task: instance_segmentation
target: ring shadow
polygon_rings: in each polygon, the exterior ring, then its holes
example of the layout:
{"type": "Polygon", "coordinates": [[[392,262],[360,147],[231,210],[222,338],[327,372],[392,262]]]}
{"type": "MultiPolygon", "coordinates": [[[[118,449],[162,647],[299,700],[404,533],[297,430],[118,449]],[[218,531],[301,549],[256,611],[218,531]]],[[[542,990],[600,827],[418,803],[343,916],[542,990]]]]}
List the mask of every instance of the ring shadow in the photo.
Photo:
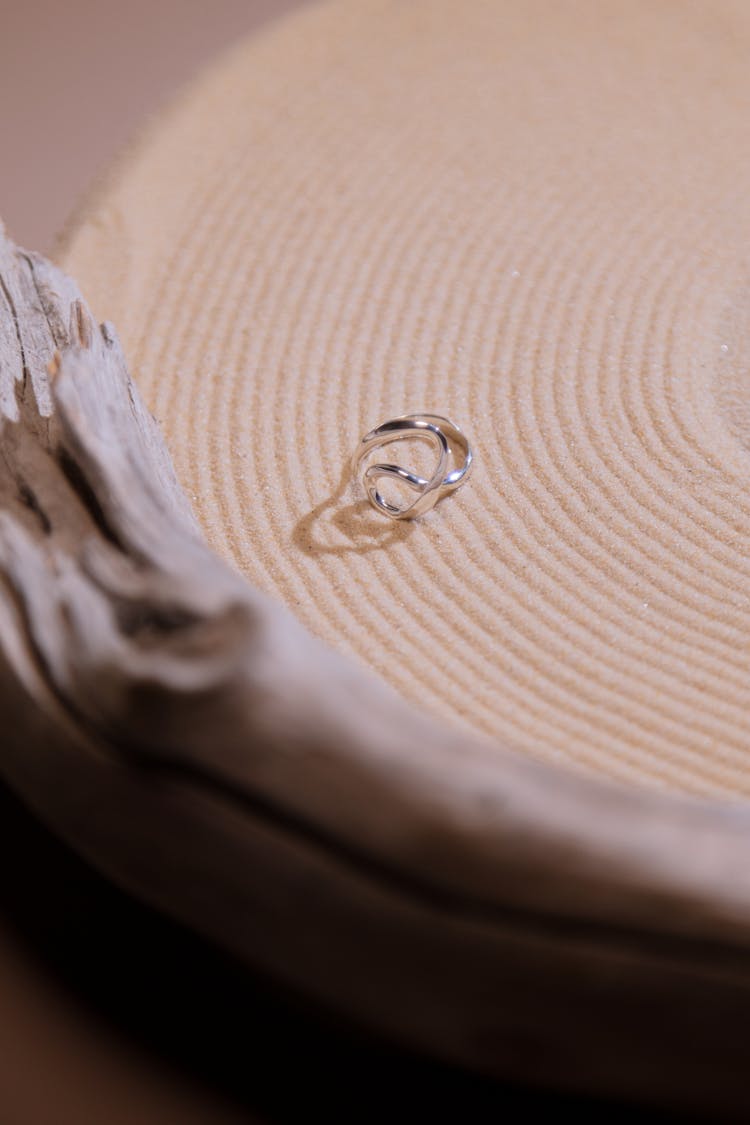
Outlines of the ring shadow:
{"type": "Polygon", "coordinates": [[[363,555],[386,548],[397,542],[403,541],[413,534],[418,520],[402,520],[384,519],[382,514],[378,514],[366,498],[341,505],[351,480],[350,471],[347,465],[343,470],[335,491],[299,519],[292,530],[291,542],[306,554],[342,556],[349,554],[363,555]],[[329,522],[348,542],[333,544],[324,542],[317,533],[329,511],[333,513],[329,522]]]}

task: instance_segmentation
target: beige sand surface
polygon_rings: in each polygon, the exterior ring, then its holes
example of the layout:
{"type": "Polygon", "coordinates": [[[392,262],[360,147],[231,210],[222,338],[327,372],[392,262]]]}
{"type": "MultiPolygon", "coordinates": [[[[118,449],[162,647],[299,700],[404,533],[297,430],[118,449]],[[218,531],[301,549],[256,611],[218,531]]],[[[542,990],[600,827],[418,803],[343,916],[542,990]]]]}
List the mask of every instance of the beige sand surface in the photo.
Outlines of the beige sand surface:
{"type": "Polygon", "coordinates": [[[163,426],[177,469],[212,544],[255,583],[286,603],[315,632],[388,678],[418,706],[534,755],[641,785],[718,795],[750,793],[750,500],[747,247],[750,243],[750,9],[738,0],[552,1],[336,0],[304,11],[226,56],[152,125],[89,203],[62,256],[101,316],[116,321],[143,392],[163,426]],[[391,415],[422,408],[451,415],[477,447],[473,480],[421,522],[393,526],[363,506],[342,473],[359,435],[391,415]]]}

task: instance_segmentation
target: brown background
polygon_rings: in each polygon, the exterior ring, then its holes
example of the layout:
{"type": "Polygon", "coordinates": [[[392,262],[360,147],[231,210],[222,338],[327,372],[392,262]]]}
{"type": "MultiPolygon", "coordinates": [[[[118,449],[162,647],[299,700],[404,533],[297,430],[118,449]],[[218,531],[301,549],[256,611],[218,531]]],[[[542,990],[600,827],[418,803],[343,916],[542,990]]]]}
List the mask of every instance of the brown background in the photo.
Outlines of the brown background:
{"type": "Polygon", "coordinates": [[[0,214],[14,237],[29,248],[48,251],[76,200],[97,172],[147,114],[222,47],[266,22],[300,5],[300,0],[91,0],[0,0],[0,214]]]}

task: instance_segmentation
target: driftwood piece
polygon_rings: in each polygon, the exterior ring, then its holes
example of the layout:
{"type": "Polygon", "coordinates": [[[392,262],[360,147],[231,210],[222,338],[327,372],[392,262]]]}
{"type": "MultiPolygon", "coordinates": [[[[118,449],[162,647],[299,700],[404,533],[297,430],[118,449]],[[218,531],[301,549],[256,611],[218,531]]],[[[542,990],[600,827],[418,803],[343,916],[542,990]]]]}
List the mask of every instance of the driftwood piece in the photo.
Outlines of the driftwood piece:
{"type": "Polygon", "coordinates": [[[308,635],[290,614],[251,588],[206,547],[175,478],[166,448],[130,377],[112,325],[96,325],[74,284],[44,258],[20,250],[0,233],[0,702],[2,776],[55,831],[119,884],[320,1001],[399,1041],[495,1075],[743,1115],[750,1107],[746,1026],[750,1013],[750,817],[743,806],[634,793],[541,765],[436,725],[410,708],[378,680],[308,635]]]}

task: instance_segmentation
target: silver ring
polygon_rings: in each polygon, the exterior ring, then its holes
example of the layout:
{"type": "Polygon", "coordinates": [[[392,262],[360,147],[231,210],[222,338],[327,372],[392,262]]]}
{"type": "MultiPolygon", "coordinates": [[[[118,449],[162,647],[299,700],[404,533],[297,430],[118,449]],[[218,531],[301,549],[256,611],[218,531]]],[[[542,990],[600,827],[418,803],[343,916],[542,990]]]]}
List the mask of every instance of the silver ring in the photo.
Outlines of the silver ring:
{"type": "Polygon", "coordinates": [[[371,464],[366,467],[361,478],[371,504],[377,510],[395,520],[416,518],[428,511],[444,496],[456,490],[468,477],[472,465],[473,455],[469,442],[458,426],[443,416],[425,413],[403,415],[384,423],[367,433],[358,444],[351,461],[352,471],[358,474],[363,462],[373,450],[405,438],[424,436],[434,442],[438,456],[438,461],[432,477],[426,478],[392,463],[371,464]],[[378,489],[378,482],[384,478],[396,478],[420,494],[411,504],[401,508],[384,499],[378,489]],[[456,468],[446,471],[452,461],[456,468]]]}

